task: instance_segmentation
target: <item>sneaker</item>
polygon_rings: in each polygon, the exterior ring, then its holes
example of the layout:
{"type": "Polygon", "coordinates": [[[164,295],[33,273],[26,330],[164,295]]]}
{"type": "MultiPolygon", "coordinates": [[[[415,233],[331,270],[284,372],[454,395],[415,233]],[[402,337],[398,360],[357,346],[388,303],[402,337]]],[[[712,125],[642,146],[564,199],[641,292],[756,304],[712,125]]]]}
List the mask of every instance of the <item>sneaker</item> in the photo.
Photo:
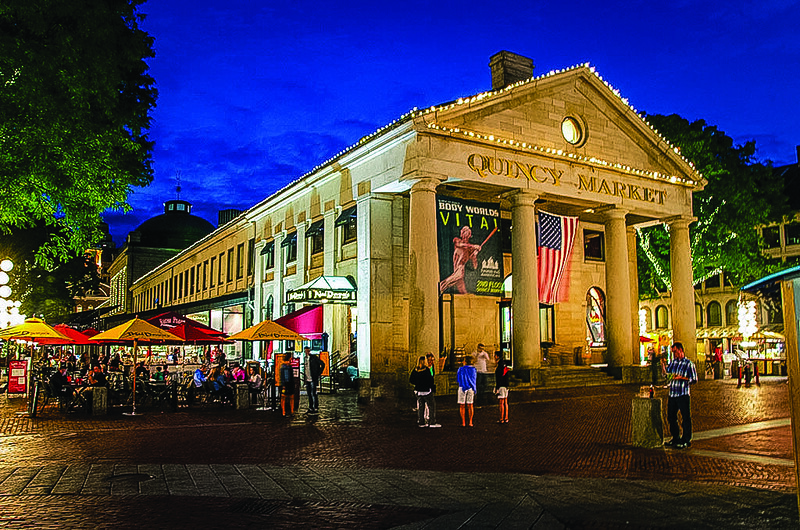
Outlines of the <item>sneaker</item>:
{"type": "Polygon", "coordinates": [[[671,440],[663,443],[664,446],[670,448],[675,448],[679,446],[680,444],[680,442],[676,440],[671,440]]]}
{"type": "Polygon", "coordinates": [[[691,447],[693,443],[689,442],[685,442],[683,443],[679,443],[676,447],[680,449],[687,449],[691,447]]]}
{"type": "Polygon", "coordinates": [[[418,427],[423,428],[425,428],[429,426],[426,424],[419,424],[418,427]]]}
{"type": "Polygon", "coordinates": [[[429,424],[428,427],[431,428],[439,428],[442,426],[439,424],[429,424]]]}

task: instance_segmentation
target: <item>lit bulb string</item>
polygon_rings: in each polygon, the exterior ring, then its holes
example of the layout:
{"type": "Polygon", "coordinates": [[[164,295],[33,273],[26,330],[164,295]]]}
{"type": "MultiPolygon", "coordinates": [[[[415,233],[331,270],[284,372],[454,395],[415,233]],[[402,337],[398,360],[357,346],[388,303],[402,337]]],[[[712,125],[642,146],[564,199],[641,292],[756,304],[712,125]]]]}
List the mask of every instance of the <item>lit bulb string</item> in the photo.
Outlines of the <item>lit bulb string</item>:
{"type": "Polygon", "coordinates": [[[565,152],[561,149],[540,146],[480,133],[459,128],[450,128],[433,123],[428,123],[427,128],[439,131],[452,137],[460,135],[475,139],[519,149],[560,157],[572,162],[578,162],[597,167],[614,169],[629,174],[642,177],[647,177],[657,180],[664,180],[676,184],[681,184],[689,186],[694,186],[698,184],[696,181],[671,175],[667,175],[657,172],[636,168],[622,164],[610,162],[594,157],[565,152]]]}
{"type": "MultiPolygon", "coordinates": [[[[645,170],[633,170],[633,174],[649,175],[655,178],[692,185],[698,185],[704,177],[697,170],[692,162],[682,155],[680,149],[665,138],[629,103],[628,99],[622,97],[619,90],[614,87],[603,78],[590,63],[586,62],[562,69],[552,70],[542,75],[517,82],[497,90],[489,91],[467,97],[463,97],[453,101],[421,110],[415,107],[398,118],[378,129],[372,133],[363,137],[356,143],[342,150],[323,162],[317,165],[297,179],[295,182],[305,179],[344,155],[365,144],[388,131],[412,119],[452,109],[464,105],[470,105],[494,97],[503,95],[516,88],[561,74],[581,69],[585,69],[593,74],[601,82],[627,107],[664,143],[685,163],[692,168],[698,178],[695,180],[663,175],[645,170]]],[[[598,163],[603,167],[611,167],[623,170],[628,166],[604,161],[591,157],[582,157],[578,155],[566,157],[573,159],[579,158],[589,163],[598,163]]]]}

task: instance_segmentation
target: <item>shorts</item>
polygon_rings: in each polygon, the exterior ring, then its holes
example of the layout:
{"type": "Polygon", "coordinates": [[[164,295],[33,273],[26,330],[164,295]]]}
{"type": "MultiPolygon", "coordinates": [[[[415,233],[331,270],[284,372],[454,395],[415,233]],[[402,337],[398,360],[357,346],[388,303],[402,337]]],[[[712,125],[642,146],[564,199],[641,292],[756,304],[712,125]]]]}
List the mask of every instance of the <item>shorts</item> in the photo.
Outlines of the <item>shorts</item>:
{"type": "Polygon", "coordinates": [[[496,389],[496,394],[498,399],[506,399],[508,396],[508,388],[506,387],[498,387],[500,388],[496,389]]]}
{"type": "Polygon", "coordinates": [[[471,388],[465,391],[459,386],[458,393],[458,404],[472,404],[474,400],[474,392],[471,388]]]}

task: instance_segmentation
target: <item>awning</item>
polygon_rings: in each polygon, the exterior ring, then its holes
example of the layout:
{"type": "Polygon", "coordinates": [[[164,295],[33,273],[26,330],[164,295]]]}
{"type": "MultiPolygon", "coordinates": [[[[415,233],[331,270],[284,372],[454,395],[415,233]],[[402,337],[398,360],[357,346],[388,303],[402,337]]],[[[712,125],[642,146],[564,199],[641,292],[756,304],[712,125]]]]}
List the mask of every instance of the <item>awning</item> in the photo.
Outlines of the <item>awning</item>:
{"type": "Polygon", "coordinates": [[[324,311],[322,305],[311,305],[302,308],[277,319],[274,321],[277,323],[308,338],[319,338],[323,332],[323,317],[324,311]]]}
{"type": "Polygon", "coordinates": [[[274,241],[270,241],[263,247],[260,253],[262,256],[274,251],[274,241]]]}
{"type": "Polygon", "coordinates": [[[355,220],[357,216],[357,209],[355,205],[351,207],[346,209],[341,212],[341,214],[335,219],[334,226],[338,227],[347,224],[352,220],[355,220]]]}
{"type": "Polygon", "coordinates": [[[309,302],[326,303],[330,302],[347,303],[356,303],[357,290],[355,283],[350,277],[336,276],[321,276],[301,286],[287,292],[287,302],[309,302]]]}
{"type": "Polygon", "coordinates": [[[312,223],[305,233],[305,237],[311,237],[315,235],[324,233],[324,220],[319,220],[312,223]]]}
{"type": "Polygon", "coordinates": [[[295,231],[288,235],[287,236],[281,243],[281,247],[286,247],[296,243],[297,241],[297,232],[295,231]]]}

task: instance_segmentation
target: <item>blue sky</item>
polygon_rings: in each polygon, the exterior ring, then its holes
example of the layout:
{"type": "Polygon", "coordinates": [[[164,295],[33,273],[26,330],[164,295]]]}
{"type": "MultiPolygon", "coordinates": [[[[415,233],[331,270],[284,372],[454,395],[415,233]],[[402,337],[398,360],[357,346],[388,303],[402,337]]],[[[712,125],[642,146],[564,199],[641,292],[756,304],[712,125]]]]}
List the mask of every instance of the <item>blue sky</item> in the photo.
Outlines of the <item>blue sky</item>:
{"type": "Polygon", "coordinates": [[[141,27],[155,38],[156,57],[149,63],[159,91],[150,137],[155,141],[154,160],[155,180],[149,188],[135,188],[129,200],[134,210],[126,214],[110,213],[106,216],[118,245],[139,223],[162,212],[162,201],[175,198],[178,174],[182,189],[180,197],[194,203],[194,213],[216,224],[216,211],[227,208],[247,209],[344,148],[415,107],[421,108],[490,89],[489,56],[503,49],[533,58],[535,75],[589,61],[637,110],[707,120],[740,143],[756,139],[759,157],[779,165],[795,162],[800,136],[792,129],[800,120],[800,31],[800,0],[708,2],[687,1],[525,2],[356,2],[225,0],[149,0],[140,10],[148,16],[141,27]]]}

